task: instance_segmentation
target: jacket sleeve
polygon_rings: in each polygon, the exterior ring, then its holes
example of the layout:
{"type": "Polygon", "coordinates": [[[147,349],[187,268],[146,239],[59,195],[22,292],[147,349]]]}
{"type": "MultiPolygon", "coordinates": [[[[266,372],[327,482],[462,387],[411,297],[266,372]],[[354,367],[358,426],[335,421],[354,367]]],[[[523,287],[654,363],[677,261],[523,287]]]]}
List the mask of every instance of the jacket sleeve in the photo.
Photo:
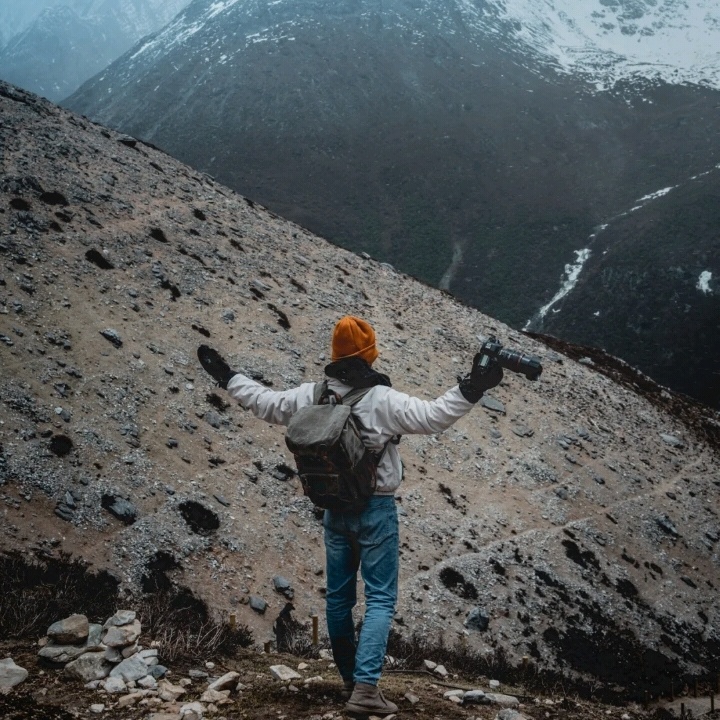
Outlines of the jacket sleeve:
{"type": "Polygon", "coordinates": [[[295,412],[302,407],[313,405],[315,383],[305,383],[295,388],[284,391],[274,391],[242,374],[235,374],[228,384],[227,390],[232,397],[240,402],[243,407],[249,410],[257,417],[267,422],[286,426],[295,412]]]}
{"type": "Polygon", "coordinates": [[[465,399],[456,385],[433,401],[426,401],[389,388],[384,388],[373,397],[372,422],[374,426],[383,428],[393,434],[432,434],[444,431],[471,410],[475,405],[465,399]]]}

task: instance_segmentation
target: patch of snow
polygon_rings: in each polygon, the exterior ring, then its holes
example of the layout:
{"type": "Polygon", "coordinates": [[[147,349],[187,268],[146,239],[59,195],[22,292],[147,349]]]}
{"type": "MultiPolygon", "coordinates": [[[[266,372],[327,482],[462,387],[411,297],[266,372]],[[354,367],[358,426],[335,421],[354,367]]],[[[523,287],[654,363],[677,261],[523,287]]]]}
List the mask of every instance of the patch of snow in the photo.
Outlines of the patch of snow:
{"type": "Polygon", "coordinates": [[[704,271],[699,275],[698,281],[696,285],[696,289],[697,289],[705,294],[711,293],[713,292],[710,286],[710,284],[712,277],[712,272],[708,271],[704,271]]]}
{"type": "Polygon", "coordinates": [[[652,200],[663,196],[667,194],[675,188],[675,186],[671,186],[646,195],[638,199],[636,202],[642,202],[652,200]]]}

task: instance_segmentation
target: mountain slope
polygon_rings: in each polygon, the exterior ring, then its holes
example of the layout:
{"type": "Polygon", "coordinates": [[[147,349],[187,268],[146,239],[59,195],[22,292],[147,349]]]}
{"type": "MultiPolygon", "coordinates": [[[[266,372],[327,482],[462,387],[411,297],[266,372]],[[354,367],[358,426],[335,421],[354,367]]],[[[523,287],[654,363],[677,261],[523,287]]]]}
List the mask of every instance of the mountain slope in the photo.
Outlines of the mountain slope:
{"type": "MultiPolygon", "coordinates": [[[[720,161],[716,89],[636,79],[616,51],[613,62],[590,75],[589,64],[560,66],[552,51],[571,46],[581,35],[563,36],[558,27],[580,28],[577,11],[556,2],[542,5],[558,23],[542,26],[543,14],[526,3],[330,2],[198,2],[67,100],[71,108],[154,144],[284,215],[346,247],[367,252],[518,327],[554,297],[563,269],[585,237],[644,195],[686,179],[720,161]],[[596,83],[609,83],[606,71],[620,78],[610,92],[596,93],[596,83]]],[[[663,39],[673,16],[664,4],[652,10],[657,36],[637,35],[635,45],[663,39]]],[[[586,36],[582,57],[598,59],[586,36]]],[[[620,12],[617,2],[598,6],[605,14],[620,12]]],[[[687,390],[705,399],[702,379],[687,390]]],[[[685,316],[676,313],[665,320],[681,327],[685,316]]],[[[631,346],[634,335],[628,329],[623,346],[631,346]]],[[[702,356],[702,343],[689,350],[702,356]]],[[[602,334],[589,341],[601,344],[602,334]]]]}
{"type": "Polygon", "coordinates": [[[155,0],[148,2],[137,0],[94,0],[90,2],[75,0],[64,2],[46,2],[17,10],[8,19],[8,29],[11,33],[13,27],[23,29],[8,36],[0,53],[0,77],[54,100],[62,99],[130,48],[135,42],[166,24],[190,0],[155,0]]]}
{"type": "Polygon", "coordinates": [[[138,593],[158,572],[202,595],[218,613],[237,612],[238,621],[254,628],[260,646],[286,599],[273,590],[277,573],[290,580],[298,619],[323,607],[322,525],[301,492],[281,429],[256,421],[213,386],[195,359],[196,345],[206,342],[224,352],[232,364],[277,389],[321,378],[333,323],[344,313],[362,314],[376,326],[381,347],[379,370],[389,373],[396,388],[430,399],[456,382],[477,349],[477,335],[492,332],[511,347],[541,356],[546,369],[535,384],[509,372],[493,395],[444,435],[407,437],[401,443],[407,473],[398,498],[402,527],[401,592],[395,630],[504,656],[513,664],[529,654],[543,666],[618,686],[634,697],[666,688],[671,679],[709,669],[719,650],[717,590],[720,532],[717,497],[718,422],[700,407],[659,388],[622,365],[568,346],[560,353],[388,267],[339,249],[160,152],[0,83],[4,171],[0,184],[0,363],[0,495],[3,500],[0,549],[77,553],[120,577],[124,591],[138,593]],[[250,608],[251,595],[269,603],[264,616],[250,608]]]}

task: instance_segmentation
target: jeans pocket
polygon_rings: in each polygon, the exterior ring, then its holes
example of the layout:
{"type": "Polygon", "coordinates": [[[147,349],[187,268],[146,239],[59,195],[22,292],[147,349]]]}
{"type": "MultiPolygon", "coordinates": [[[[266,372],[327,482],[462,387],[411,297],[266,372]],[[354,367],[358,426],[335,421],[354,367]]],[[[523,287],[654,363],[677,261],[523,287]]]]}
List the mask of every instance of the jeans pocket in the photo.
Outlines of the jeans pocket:
{"type": "Polygon", "coordinates": [[[393,497],[392,502],[384,502],[374,507],[369,507],[363,514],[361,520],[361,541],[370,545],[378,545],[384,542],[390,537],[398,535],[398,517],[394,499],[393,497]]]}

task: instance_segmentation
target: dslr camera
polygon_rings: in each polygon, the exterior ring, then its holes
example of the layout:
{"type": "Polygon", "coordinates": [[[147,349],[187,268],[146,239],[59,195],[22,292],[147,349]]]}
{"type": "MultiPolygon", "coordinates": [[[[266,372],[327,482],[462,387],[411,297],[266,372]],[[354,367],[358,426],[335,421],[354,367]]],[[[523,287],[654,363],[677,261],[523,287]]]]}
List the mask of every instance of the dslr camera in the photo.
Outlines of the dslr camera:
{"type": "Polygon", "coordinates": [[[481,358],[478,364],[483,369],[487,368],[491,360],[495,360],[505,369],[525,375],[527,379],[532,381],[537,380],[542,372],[542,366],[538,357],[524,354],[518,351],[506,349],[494,336],[489,336],[483,343],[480,352],[481,358]]]}

